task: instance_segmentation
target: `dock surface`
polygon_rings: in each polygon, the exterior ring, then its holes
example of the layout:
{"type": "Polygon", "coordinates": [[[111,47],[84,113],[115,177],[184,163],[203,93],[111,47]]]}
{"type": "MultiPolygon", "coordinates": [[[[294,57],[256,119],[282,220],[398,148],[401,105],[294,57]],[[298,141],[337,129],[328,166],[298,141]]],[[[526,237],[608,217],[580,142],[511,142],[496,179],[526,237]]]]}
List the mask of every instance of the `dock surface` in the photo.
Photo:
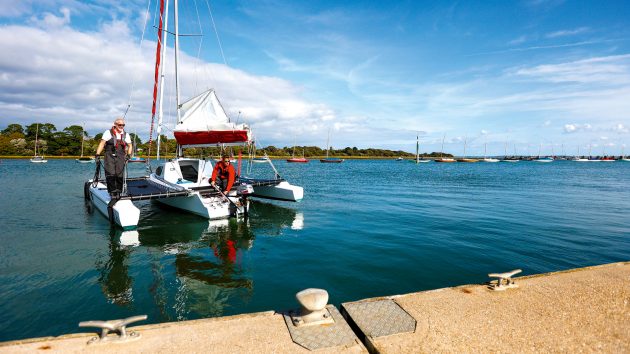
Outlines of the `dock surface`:
{"type": "MultiPolygon", "coordinates": [[[[366,337],[366,345],[371,351],[381,353],[592,353],[630,353],[630,262],[625,262],[518,278],[514,278],[519,287],[502,291],[491,291],[484,285],[470,285],[389,297],[417,321],[415,331],[382,336],[366,337]]],[[[369,299],[357,303],[377,300],[369,299]]]]}
{"type": "MultiPolygon", "coordinates": [[[[419,353],[553,353],[557,352],[586,353],[598,352],[611,353],[630,353],[630,261],[559,272],[514,278],[518,287],[500,291],[491,291],[487,285],[468,285],[401,295],[362,300],[342,304],[340,310],[353,327],[356,338],[346,338],[343,344],[324,344],[314,351],[318,353],[419,353]]],[[[85,333],[0,343],[0,353],[62,352],[67,353],[143,353],[308,353],[309,349],[295,342],[281,313],[270,311],[236,316],[131,327],[127,329],[140,333],[141,337],[128,343],[106,343],[86,344],[94,333],[85,333]]],[[[335,326],[344,324],[342,320],[337,319],[335,326]]],[[[335,332],[328,324],[325,330],[335,332]]]]}

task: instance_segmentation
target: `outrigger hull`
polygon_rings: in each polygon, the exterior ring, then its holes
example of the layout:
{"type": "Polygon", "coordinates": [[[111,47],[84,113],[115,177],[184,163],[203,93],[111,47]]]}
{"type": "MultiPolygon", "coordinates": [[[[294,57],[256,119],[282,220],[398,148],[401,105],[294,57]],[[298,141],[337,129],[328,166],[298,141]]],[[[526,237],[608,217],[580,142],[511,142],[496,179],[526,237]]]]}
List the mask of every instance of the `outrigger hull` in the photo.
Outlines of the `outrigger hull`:
{"type": "Polygon", "coordinates": [[[232,216],[244,214],[249,202],[247,200],[245,205],[241,205],[241,202],[236,198],[230,197],[231,202],[221,197],[204,197],[196,193],[189,196],[166,198],[157,200],[158,202],[211,220],[228,218],[232,216]]]}
{"type": "Polygon", "coordinates": [[[304,194],[303,187],[292,185],[288,182],[284,180],[270,180],[246,178],[241,178],[239,182],[249,184],[253,186],[253,193],[249,196],[259,198],[294,202],[298,202],[302,200],[304,194]]]}
{"type": "Polygon", "coordinates": [[[89,193],[90,199],[95,208],[113,223],[127,230],[136,228],[138,224],[140,216],[140,210],[133,203],[130,199],[120,199],[114,203],[111,203],[112,199],[107,190],[106,185],[102,182],[98,182],[95,187],[90,179],[89,184],[89,193]],[[110,202],[111,204],[111,212],[110,209],[110,202]]]}

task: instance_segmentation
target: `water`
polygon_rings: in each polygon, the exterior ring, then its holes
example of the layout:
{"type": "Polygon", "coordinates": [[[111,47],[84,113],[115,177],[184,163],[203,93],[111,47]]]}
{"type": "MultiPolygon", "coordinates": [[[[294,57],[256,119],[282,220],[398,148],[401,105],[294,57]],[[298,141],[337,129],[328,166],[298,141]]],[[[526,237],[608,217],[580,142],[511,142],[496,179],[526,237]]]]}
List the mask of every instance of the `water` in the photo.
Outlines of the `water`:
{"type": "MultiPolygon", "coordinates": [[[[347,161],[341,164],[297,164],[275,163],[285,178],[305,188],[305,199],[300,203],[254,203],[252,216],[247,222],[235,220],[212,222],[149,202],[140,203],[143,215],[134,246],[134,234],[111,231],[107,220],[97,212],[91,214],[84,204],[82,183],[93,175],[94,164],[79,164],[69,160],[52,160],[42,166],[22,160],[1,160],[0,165],[0,327],[0,341],[77,332],[78,321],[119,318],[146,313],[151,323],[295,308],[294,293],[311,286],[327,289],[333,304],[373,297],[398,294],[457,285],[486,282],[487,273],[521,268],[529,274],[628,260],[630,252],[630,188],[630,163],[581,163],[557,161],[549,164],[534,163],[420,164],[391,161],[347,161]]],[[[142,173],[142,166],[132,166],[136,174],[142,173]]]]}

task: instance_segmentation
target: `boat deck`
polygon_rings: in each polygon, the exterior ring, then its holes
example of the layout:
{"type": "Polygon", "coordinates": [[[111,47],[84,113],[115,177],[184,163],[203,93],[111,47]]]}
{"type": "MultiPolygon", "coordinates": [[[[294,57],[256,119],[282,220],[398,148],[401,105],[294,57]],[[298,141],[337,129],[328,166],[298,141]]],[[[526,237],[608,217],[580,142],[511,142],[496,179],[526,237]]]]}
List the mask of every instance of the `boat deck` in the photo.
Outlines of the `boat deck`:
{"type": "MultiPolygon", "coordinates": [[[[127,194],[119,199],[135,201],[157,199],[186,196],[194,192],[198,192],[204,196],[217,196],[222,195],[215,188],[211,186],[189,187],[182,189],[175,188],[152,181],[148,176],[143,177],[131,178],[127,178],[127,194]]],[[[276,185],[284,181],[284,179],[263,179],[241,178],[234,183],[233,190],[241,183],[251,184],[254,188],[258,186],[271,186],[276,185]]],[[[105,184],[105,180],[100,180],[103,184],[105,184]]],[[[183,183],[182,187],[186,187],[183,183]]]]}

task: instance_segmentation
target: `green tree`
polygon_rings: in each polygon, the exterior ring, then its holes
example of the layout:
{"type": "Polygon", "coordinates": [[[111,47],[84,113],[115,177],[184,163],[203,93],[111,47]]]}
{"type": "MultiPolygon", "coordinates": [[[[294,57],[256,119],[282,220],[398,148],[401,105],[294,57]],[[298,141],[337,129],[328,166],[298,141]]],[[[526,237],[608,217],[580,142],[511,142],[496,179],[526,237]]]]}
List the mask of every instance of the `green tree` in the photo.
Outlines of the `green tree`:
{"type": "Polygon", "coordinates": [[[1,133],[4,135],[10,135],[16,133],[18,133],[24,135],[24,128],[19,124],[9,124],[1,133]]]}

